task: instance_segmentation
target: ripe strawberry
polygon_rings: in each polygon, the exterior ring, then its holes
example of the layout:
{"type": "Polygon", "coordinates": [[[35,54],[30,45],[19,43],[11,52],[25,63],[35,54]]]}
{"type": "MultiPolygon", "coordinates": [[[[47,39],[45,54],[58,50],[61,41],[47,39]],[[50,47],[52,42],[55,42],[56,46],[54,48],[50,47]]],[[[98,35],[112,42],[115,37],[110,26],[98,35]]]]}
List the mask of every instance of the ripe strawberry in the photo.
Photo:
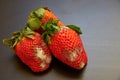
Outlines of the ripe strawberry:
{"type": "MultiPolygon", "coordinates": [[[[58,26],[51,23],[46,24],[43,28],[47,31],[45,32],[44,32],[42,36],[44,37],[44,39],[48,45],[49,47],[49,48],[55,57],[64,63],[76,69],[81,69],[86,65],[87,61],[87,56],[83,46],[82,41],[79,35],[80,34],[81,34],[80,28],[73,25],[68,25],[68,27],[62,26],[64,27],[58,27],[58,26]]],[[[54,24],[54,19],[53,22],[54,24]]]]}
{"type": "Polygon", "coordinates": [[[28,25],[31,29],[36,31],[40,33],[43,33],[44,31],[41,27],[45,25],[50,19],[57,20],[59,20],[58,26],[63,26],[64,25],[56,16],[52,11],[47,8],[43,7],[41,8],[39,8],[31,12],[28,18],[28,22],[27,23],[28,25]]]}
{"type": "Polygon", "coordinates": [[[72,67],[77,68],[75,69],[79,69],[83,68],[87,61],[87,59],[85,51],[81,40],[77,33],[70,29],[65,27],[66,28],[63,28],[58,32],[55,33],[54,36],[51,37],[51,44],[49,44],[49,47],[52,52],[54,55],[56,57],[63,62],[67,64],[72,67]]]}
{"type": "Polygon", "coordinates": [[[34,72],[41,72],[47,69],[49,66],[51,62],[51,55],[48,48],[41,37],[41,35],[35,32],[34,32],[28,28],[26,28],[18,32],[13,33],[13,36],[9,39],[4,39],[3,42],[4,43],[12,48],[13,48],[13,49],[18,57],[19,57],[21,61],[25,64],[34,72]]]}
{"type": "Polygon", "coordinates": [[[42,28],[45,30],[46,30],[42,35],[45,41],[48,45],[51,51],[55,57],[64,63],[76,69],[81,69],[86,65],[88,60],[87,57],[85,50],[83,46],[82,41],[79,35],[79,34],[83,33],[80,30],[80,28],[73,25],[68,25],[68,27],[62,26],[64,27],[60,27],[52,23],[54,23],[54,20],[51,21],[47,23],[49,24],[47,24],[42,28]]]}

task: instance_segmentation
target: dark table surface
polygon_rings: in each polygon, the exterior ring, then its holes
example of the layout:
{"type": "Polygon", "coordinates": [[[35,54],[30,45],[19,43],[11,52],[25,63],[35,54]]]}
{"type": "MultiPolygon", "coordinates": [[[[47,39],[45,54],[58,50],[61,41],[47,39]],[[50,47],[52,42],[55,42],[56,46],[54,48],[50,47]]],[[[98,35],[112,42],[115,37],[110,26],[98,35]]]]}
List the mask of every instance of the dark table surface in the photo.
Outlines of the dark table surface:
{"type": "Polygon", "coordinates": [[[0,0],[0,51],[0,80],[120,80],[120,0],[0,0]],[[46,6],[50,8],[65,24],[74,24],[80,26],[83,32],[81,36],[86,51],[88,56],[88,65],[83,70],[79,71],[72,69],[55,59],[54,59],[50,68],[46,71],[42,73],[34,73],[32,72],[22,63],[11,49],[2,44],[2,39],[10,36],[10,34],[9,33],[20,29],[24,27],[25,24],[30,11],[34,9],[42,6],[46,6]]]}

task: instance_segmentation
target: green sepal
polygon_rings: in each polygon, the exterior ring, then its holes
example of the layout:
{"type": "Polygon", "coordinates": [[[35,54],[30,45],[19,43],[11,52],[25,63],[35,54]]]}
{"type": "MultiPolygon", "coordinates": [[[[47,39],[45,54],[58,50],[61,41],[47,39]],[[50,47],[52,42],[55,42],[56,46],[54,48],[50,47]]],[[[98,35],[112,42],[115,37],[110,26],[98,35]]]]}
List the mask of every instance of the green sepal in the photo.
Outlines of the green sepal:
{"type": "Polygon", "coordinates": [[[49,32],[44,32],[42,35],[42,37],[46,44],[50,44],[51,42],[50,38],[51,40],[51,38],[48,33],[49,32]]]}
{"type": "Polygon", "coordinates": [[[30,35],[26,36],[27,38],[34,39],[34,36],[33,35],[30,35]]]}
{"type": "Polygon", "coordinates": [[[16,38],[17,39],[13,40],[13,46],[12,44],[11,48],[14,48],[21,39],[20,37],[20,39],[16,38]]]}
{"type": "Polygon", "coordinates": [[[51,19],[41,28],[44,28],[42,29],[46,31],[42,34],[42,36],[44,40],[47,44],[51,44],[51,36],[56,32],[60,30],[60,27],[58,25],[57,27],[59,20],[55,20],[51,19]]]}
{"type": "Polygon", "coordinates": [[[30,13],[30,15],[28,17],[27,25],[33,30],[38,30],[41,26],[42,22],[41,24],[40,19],[42,19],[45,13],[45,9],[43,8],[38,8],[36,9],[30,13]]]}
{"type": "Polygon", "coordinates": [[[35,30],[39,29],[41,25],[41,23],[39,19],[37,18],[29,18],[27,23],[30,28],[30,29],[35,30]]]}
{"type": "Polygon", "coordinates": [[[51,44],[51,37],[48,35],[46,35],[46,40],[47,44],[51,44]]]}
{"type": "Polygon", "coordinates": [[[12,49],[13,41],[12,39],[3,39],[3,43],[6,45],[10,46],[12,49]]]}
{"type": "Polygon", "coordinates": [[[30,12],[29,18],[36,18],[37,17],[35,13],[34,12],[33,10],[32,12],[30,12]]]}
{"type": "Polygon", "coordinates": [[[36,8],[38,9],[34,10],[35,15],[39,18],[43,18],[44,12],[45,14],[45,9],[43,8],[36,8]]]}
{"type": "Polygon", "coordinates": [[[51,30],[59,30],[60,29],[57,25],[59,21],[60,20],[53,20],[52,17],[43,27],[42,26],[43,30],[48,30],[46,31],[51,30]]]}
{"type": "Polygon", "coordinates": [[[44,8],[46,10],[51,11],[48,7],[41,7],[44,8]]]}
{"type": "Polygon", "coordinates": [[[20,32],[13,32],[12,35],[18,37],[16,36],[20,35],[20,32]]]}
{"type": "Polygon", "coordinates": [[[31,39],[34,39],[34,36],[32,34],[36,33],[28,27],[26,27],[23,31],[23,37],[27,37],[31,39]]]}
{"type": "Polygon", "coordinates": [[[25,28],[17,32],[13,32],[12,35],[13,36],[9,39],[3,39],[3,43],[6,45],[10,46],[10,48],[14,48],[22,39],[28,37],[26,38],[34,39],[34,36],[32,34],[36,33],[33,31],[28,27],[25,28]]]}
{"type": "Polygon", "coordinates": [[[68,27],[75,31],[79,34],[82,34],[82,32],[80,28],[81,27],[79,27],[75,25],[66,25],[66,27],[68,27]]]}

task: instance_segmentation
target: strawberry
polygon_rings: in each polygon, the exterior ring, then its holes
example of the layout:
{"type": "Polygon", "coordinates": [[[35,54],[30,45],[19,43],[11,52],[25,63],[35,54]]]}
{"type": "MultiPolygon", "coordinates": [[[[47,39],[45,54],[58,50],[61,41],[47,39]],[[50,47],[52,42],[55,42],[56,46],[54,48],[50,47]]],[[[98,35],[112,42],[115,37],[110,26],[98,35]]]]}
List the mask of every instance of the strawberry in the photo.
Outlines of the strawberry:
{"type": "Polygon", "coordinates": [[[9,39],[5,39],[4,38],[3,43],[9,46],[14,50],[16,54],[24,64],[25,64],[34,72],[41,72],[46,70],[49,66],[51,62],[51,56],[50,52],[48,48],[41,37],[41,35],[37,33],[32,31],[32,30],[27,27],[26,28],[20,31],[16,32],[14,32],[12,37],[9,39]]]}
{"type": "Polygon", "coordinates": [[[42,28],[45,30],[46,30],[42,35],[45,41],[48,45],[48,46],[52,53],[57,59],[70,66],[71,67],[72,67],[79,70],[83,68],[87,63],[87,56],[84,48],[83,45],[82,41],[79,35],[79,34],[83,33],[80,30],[80,28],[76,26],[72,25],[68,25],[67,27],[65,26],[60,27],[52,23],[54,23],[54,20],[53,20],[49,22],[42,28]]]}
{"type": "Polygon", "coordinates": [[[44,31],[41,27],[45,25],[50,19],[57,20],[59,21],[58,26],[63,26],[64,25],[56,16],[52,11],[45,7],[40,7],[42,8],[38,8],[32,11],[28,17],[28,22],[27,23],[28,25],[31,29],[37,31],[35,32],[43,33],[44,31]]]}

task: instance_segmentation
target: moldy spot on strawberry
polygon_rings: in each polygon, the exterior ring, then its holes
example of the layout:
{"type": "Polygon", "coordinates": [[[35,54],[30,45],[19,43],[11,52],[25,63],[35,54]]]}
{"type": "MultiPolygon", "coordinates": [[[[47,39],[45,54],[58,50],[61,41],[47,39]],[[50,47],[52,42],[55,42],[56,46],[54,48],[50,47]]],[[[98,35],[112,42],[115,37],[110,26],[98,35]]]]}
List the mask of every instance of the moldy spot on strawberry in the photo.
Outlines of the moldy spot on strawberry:
{"type": "Polygon", "coordinates": [[[43,49],[39,47],[35,47],[35,50],[34,50],[36,54],[36,56],[41,62],[40,67],[43,68],[49,63],[51,62],[51,56],[46,54],[45,54],[43,49]]]}

